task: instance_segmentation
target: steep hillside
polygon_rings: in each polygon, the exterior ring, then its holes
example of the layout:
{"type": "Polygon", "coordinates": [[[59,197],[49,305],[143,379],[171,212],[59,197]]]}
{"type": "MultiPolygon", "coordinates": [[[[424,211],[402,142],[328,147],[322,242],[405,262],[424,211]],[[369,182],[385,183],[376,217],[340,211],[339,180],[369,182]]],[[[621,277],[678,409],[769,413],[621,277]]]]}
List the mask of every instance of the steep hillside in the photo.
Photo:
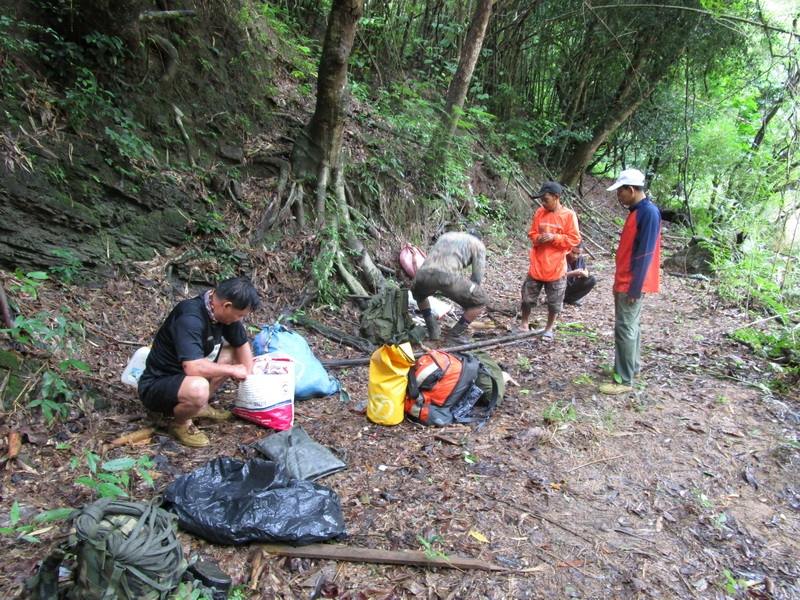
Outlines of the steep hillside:
{"type": "MultiPolygon", "coordinates": [[[[167,247],[184,242],[189,235],[209,233],[227,204],[240,202],[238,181],[250,160],[244,153],[244,142],[261,131],[269,131],[274,141],[286,133],[287,119],[271,112],[279,105],[300,112],[306,102],[299,102],[287,73],[292,66],[268,29],[252,30],[225,4],[202,4],[173,18],[159,19],[160,12],[147,13],[141,3],[132,3],[129,11],[104,22],[96,13],[87,14],[89,3],[77,4],[84,9],[60,14],[45,2],[40,13],[29,3],[19,3],[0,18],[4,97],[0,114],[0,134],[3,176],[0,181],[0,266],[28,269],[62,263],[57,249],[67,249],[88,268],[104,272],[125,261],[146,259],[167,247]]],[[[238,205],[244,213],[260,208],[238,205]]]]}

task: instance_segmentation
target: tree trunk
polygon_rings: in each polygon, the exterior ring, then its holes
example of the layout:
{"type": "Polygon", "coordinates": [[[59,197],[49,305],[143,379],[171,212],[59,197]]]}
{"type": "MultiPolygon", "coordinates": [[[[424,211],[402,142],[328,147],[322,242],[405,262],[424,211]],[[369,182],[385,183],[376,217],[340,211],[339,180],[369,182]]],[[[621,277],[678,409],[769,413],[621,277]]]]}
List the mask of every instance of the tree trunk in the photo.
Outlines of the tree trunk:
{"type": "Polygon", "coordinates": [[[572,188],[578,181],[597,150],[638,108],[647,97],[641,96],[632,99],[631,103],[625,106],[620,106],[613,112],[609,113],[608,117],[596,128],[591,139],[578,145],[567,160],[560,177],[561,184],[572,188]]]}
{"type": "Polygon", "coordinates": [[[445,141],[449,140],[455,132],[458,116],[463,108],[474,70],[479,58],[490,17],[494,0],[478,0],[477,5],[461,50],[458,66],[449,86],[446,98],[445,113],[443,124],[446,132],[445,141]]]}
{"type": "Polygon", "coordinates": [[[343,128],[343,99],[347,82],[347,67],[355,36],[357,23],[363,12],[363,0],[334,0],[331,9],[318,73],[317,98],[315,112],[305,131],[306,135],[298,138],[292,153],[293,171],[302,177],[314,177],[321,173],[328,172],[337,164],[343,128]]]}
{"type": "MultiPolygon", "coordinates": [[[[656,37],[650,36],[643,39],[622,80],[612,103],[606,115],[594,129],[592,138],[577,145],[565,162],[560,180],[567,187],[575,186],[598,148],[632,115],[654,90],[658,81],[667,73],[667,66],[662,67],[661,73],[651,73],[648,81],[644,76],[644,68],[656,49],[656,37]]],[[[682,54],[682,50],[676,55],[676,60],[682,54]]]]}
{"type": "Polygon", "coordinates": [[[762,123],[751,144],[751,150],[755,151],[759,149],[765,137],[767,128],[771,121],[775,116],[783,104],[786,99],[794,97],[800,84],[800,67],[795,67],[794,72],[789,75],[781,93],[770,108],[767,111],[762,119],[762,123]]]}

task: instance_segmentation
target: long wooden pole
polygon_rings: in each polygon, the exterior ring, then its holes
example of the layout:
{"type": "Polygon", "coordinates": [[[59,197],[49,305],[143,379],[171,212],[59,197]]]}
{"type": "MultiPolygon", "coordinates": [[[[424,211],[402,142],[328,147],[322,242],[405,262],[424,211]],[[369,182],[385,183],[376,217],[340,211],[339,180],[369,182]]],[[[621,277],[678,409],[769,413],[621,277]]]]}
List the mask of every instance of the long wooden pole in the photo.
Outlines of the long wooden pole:
{"type": "MultiPolygon", "coordinates": [[[[528,332],[500,337],[467,344],[443,348],[439,348],[439,350],[450,352],[455,352],[513,344],[542,334],[538,331],[532,330],[528,332]]],[[[359,357],[359,358],[322,361],[322,365],[326,368],[341,368],[355,366],[365,366],[369,364],[370,356],[359,357]]],[[[427,351],[423,346],[423,351],[417,351],[414,356],[419,357],[427,351]]]]}

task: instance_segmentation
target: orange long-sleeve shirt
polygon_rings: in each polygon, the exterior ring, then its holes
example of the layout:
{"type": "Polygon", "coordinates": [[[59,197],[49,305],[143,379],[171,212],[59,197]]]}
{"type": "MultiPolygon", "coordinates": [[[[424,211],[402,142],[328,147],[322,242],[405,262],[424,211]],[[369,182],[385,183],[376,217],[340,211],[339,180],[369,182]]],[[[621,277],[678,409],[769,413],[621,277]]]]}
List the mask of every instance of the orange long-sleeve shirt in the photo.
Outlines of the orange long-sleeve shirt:
{"type": "Polygon", "coordinates": [[[539,207],[534,214],[533,220],[528,235],[533,245],[529,252],[530,263],[529,274],[533,279],[546,282],[558,280],[566,274],[566,254],[581,241],[576,214],[571,209],[561,206],[555,211],[549,211],[543,207],[539,207]],[[552,233],[556,236],[549,242],[539,243],[538,236],[544,233],[552,233]]]}

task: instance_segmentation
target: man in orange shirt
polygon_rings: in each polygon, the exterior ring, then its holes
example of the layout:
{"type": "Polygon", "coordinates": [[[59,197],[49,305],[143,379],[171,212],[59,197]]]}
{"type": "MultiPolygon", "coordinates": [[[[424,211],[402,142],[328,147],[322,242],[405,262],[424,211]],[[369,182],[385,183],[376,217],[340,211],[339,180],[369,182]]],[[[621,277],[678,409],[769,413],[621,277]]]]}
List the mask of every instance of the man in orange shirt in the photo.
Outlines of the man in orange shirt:
{"type": "Polygon", "coordinates": [[[562,186],[556,182],[548,181],[543,184],[533,199],[541,199],[541,205],[535,212],[528,236],[533,244],[529,252],[530,262],[529,270],[521,291],[522,300],[520,330],[528,332],[531,309],[536,303],[543,287],[545,290],[548,312],[547,326],[539,331],[543,339],[549,341],[553,339],[556,319],[563,306],[563,300],[566,287],[566,254],[581,241],[576,215],[573,211],[561,205],[562,186]]]}

